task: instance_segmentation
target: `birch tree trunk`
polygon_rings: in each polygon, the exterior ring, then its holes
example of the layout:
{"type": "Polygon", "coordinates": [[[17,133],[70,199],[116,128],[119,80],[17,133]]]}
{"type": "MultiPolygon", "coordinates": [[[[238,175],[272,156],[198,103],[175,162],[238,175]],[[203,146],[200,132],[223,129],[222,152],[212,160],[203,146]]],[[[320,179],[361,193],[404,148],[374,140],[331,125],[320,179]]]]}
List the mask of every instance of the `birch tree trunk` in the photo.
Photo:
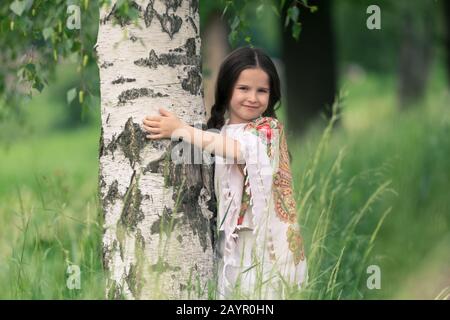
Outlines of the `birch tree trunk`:
{"type": "Polygon", "coordinates": [[[100,142],[100,158],[99,189],[104,216],[103,261],[107,275],[106,294],[108,298],[144,299],[163,298],[174,299],[207,298],[208,285],[213,275],[213,233],[211,228],[215,205],[213,193],[213,166],[206,164],[174,164],[172,151],[182,152],[174,142],[167,139],[154,141],[146,140],[140,124],[145,115],[158,114],[158,108],[163,106],[191,125],[200,124],[205,128],[205,110],[203,104],[199,26],[198,0],[144,0],[132,2],[139,15],[137,27],[133,22],[119,17],[114,0],[111,7],[101,9],[98,36],[96,47],[100,73],[102,132],[100,142]]]}

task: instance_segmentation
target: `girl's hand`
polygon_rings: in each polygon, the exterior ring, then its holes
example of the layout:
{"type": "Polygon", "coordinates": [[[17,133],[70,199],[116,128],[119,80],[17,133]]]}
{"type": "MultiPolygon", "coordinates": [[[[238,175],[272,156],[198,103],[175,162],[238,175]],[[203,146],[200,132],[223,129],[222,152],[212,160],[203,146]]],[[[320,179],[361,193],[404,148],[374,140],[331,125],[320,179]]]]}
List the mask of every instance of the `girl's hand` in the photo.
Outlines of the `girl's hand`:
{"type": "Polygon", "coordinates": [[[143,128],[146,132],[152,134],[146,135],[146,139],[154,139],[171,138],[174,131],[183,127],[183,126],[187,124],[172,113],[168,111],[163,108],[159,108],[159,112],[162,116],[146,116],[143,122],[143,128]]]}

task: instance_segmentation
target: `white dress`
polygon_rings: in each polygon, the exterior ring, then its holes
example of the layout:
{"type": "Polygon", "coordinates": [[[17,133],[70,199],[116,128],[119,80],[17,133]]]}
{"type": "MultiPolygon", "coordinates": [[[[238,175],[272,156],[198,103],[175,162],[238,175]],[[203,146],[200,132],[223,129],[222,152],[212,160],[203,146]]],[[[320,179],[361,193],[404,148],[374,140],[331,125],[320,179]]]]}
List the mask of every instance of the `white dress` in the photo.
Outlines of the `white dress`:
{"type": "Polygon", "coordinates": [[[218,203],[218,212],[217,225],[219,237],[217,252],[219,257],[217,292],[220,299],[240,298],[263,299],[278,299],[284,297],[286,280],[289,284],[302,286],[307,276],[306,259],[301,251],[301,260],[296,254],[296,259],[289,249],[292,230],[296,228],[296,223],[283,222],[277,214],[275,202],[280,200],[274,191],[275,174],[280,171],[280,143],[281,139],[280,124],[277,119],[260,117],[251,123],[228,124],[228,119],[221,130],[222,134],[239,141],[241,153],[244,159],[241,168],[234,161],[215,155],[215,190],[218,203]],[[244,206],[243,197],[248,193],[248,205],[244,206]],[[270,132],[266,139],[267,127],[270,132]]]}

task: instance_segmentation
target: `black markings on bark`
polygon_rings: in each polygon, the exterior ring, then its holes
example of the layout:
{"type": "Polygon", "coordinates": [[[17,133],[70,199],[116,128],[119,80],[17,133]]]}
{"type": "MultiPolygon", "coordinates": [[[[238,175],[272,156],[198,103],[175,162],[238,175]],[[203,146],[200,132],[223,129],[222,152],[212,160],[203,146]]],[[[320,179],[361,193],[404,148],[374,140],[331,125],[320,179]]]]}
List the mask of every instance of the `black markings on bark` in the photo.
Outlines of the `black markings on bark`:
{"type": "Polygon", "coordinates": [[[112,153],[113,159],[114,161],[114,153],[116,150],[118,145],[117,144],[116,137],[114,133],[111,140],[111,141],[103,150],[103,154],[106,155],[110,152],[112,153]]]}
{"type": "Polygon", "coordinates": [[[168,237],[172,232],[176,224],[179,223],[179,219],[174,218],[173,213],[171,209],[165,206],[162,215],[152,224],[151,229],[151,234],[166,234],[168,237]]]}
{"type": "Polygon", "coordinates": [[[144,146],[146,141],[145,132],[141,129],[139,125],[133,122],[131,116],[126,123],[124,129],[116,139],[113,135],[112,141],[111,141],[106,149],[114,154],[118,147],[120,147],[126,158],[129,159],[131,167],[134,167],[135,163],[140,161],[140,153],[144,146]]]}
{"type": "Polygon", "coordinates": [[[103,245],[102,256],[102,262],[103,270],[110,270],[109,266],[111,259],[111,251],[108,246],[103,245]]]}
{"type": "Polygon", "coordinates": [[[191,16],[188,17],[189,21],[191,24],[196,34],[198,33],[198,29],[194,21],[191,16]]]}
{"type": "Polygon", "coordinates": [[[125,78],[122,76],[116,79],[117,80],[112,81],[112,84],[122,84],[126,82],[134,82],[137,80],[133,78],[125,78]]]}
{"type": "Polygon", "coordinates": [[[191,0],[190,6],[192,10],[192,13],[198,13],[199,5],[199,1],[197,0],[191,0]]]}
{"type": "Polygon", "coordinates": [[[117,246],[117,240],[114,240],[111,247],[107,245],[103,245],[102,257],[102,261],[104,270],[109,271],[110,269],[110,265],[114,252],[118,249],[117,246]]]}
{"type": "Polygon", "coordinates": [[[102,126],[101,128],[101,132],[99,142],[99,157],[101,158],[104,154],[104,131],[102,126]]]}
{"type": "Polygon", "coordinates": [[[100,65],[100,69],[101,68],[105,69],[114,65],[112,62],[107,62],[105,61],[104,63],[100,65]]]}
{"type": "Polygon", "coordinates": [[[125,227],[127,232],[132,232],[136,231],[138,223],[142,221],[145,217],[141,209],[142,195],[140,190],[138,186],[138,180],[136,177],[136,171],[133,171],[131,179],[130,184],[124,198],[124,204],[120,218],[121,225],[125,227]]]}
{"type": "Polygon", "coordinates": [[[168,34],[171,39],[173,39],[173,35],[179,31],[181,27],[182,23],[182,18],[174,14],[168,15],[170,14],[165,13],[161,15],[159,14],[155,11],[156,16],[158,19],[161,25],[162,29],[162,31],[168,34]]]}
{"type": "Polygon", "coordinates": [[[157,263],[150,266],[150,270],[154,272],[161,273],[169,271],[179,271],[182,269],[179,267],[174,267],[170,266],[167,262],[165,262],[160,259],[159,259],[157,263]]]}
{"type": "Polygon", "coordinates": [[[202,79],[199,69],[197,67],[193,67],[192,69],[188,71],[188,77],[182,80],[182,88],[187,91],[194,95],[197,95],[201,93],[201,89],[202,79]]]}
{"type": "MultiPolygon", "coordinates": [[[[108,271],[106,272],[110,271],[110,264],[113,257],[114,252],[117,250],[117,240],[114,240],[111,246],[103,244],[102,249],[102,262],[103,270],[108,271]]],[[[105,233],[105,230],[103,230],[103,233],[105,233]]]]}
{"type": "Polygon", "coordinates": [[[153,49],[149,52],[149,57],[145,59],[141,59],[134,61],[134,64],[138,66],[148,67],[154,69],[155,69],[160,65],[167,65],[171,67],[174,67],[178,65],[196,66],[197,67],[201,65],[201,57],[198,55],[196,55],[196,47],[195,38],[188,38],[184,46],[170,50],[168,54],[164,53],[158,56],[153,49]]]}
{"type": "Polygon", "coordinates": [[[188,38],[184,46],[184,47],[186,50],[186,55],[189,57],[195,57],[196,55],[196,45],[195,38],[188,38]]]}
{"type": "Polygon", "coordinates": [[[144,20],[146,27],[148,27],[150,26],[153,19],[154,13],[153,5],[154,1],[152,1],[154,0],[150,1],[146,8],[145,12],[144,13],[144,20]]]}
{"type": "Polygon", "coordinates": [[[148,165],[144,168],[143,173],[146,174],[147,172],[156,173],[162,173],[162,171],[160,171],[160,164],[161,160],[159,159],[152,161],[148,163],[148,165]]]}
{"type": "Polygon", "coordinates": [[[182,0],[164,0],[167,9],[166,11],[167,13],[170,8],[173,9],[174,13],[177,9],[177,8],[181,6],[182,0]]]}
{"type": "Polygon", "coordinates": [[[99,193],[102,198],[104,195],[103,190],[106,186],[106,181],[105,183],[104,177],[101,172],[101,170],[98,171],[100,171],[99,174],[99,193]]]}
{"type": "Polygon", "coordinates": [[[164,0],[166,8],[165,13],[159,14],[153,7],[155,1],[150,1],[145,10],[144,15],[144,20],[146,27],[150,26],[155,16],[160,23],[163,32],[167,33],[172,40],[174,34],[180,30],[182,23],[182,18],[174,14],[174,13],[181,4],[182,0],[164,0]],[[173,13],[169,14],[169,9],[172,9],[173,13]]]}
{"type": "Polygon", "coordinates": [[[103,200],[103,206],[105,206],[109,203],[110,204],[114,203],[115,200],[119,197],[118,188],[118,181],[116,180],[114,180],[112,184],[110,186],[108,190],[107,194],[103,200]]]}
{"type": "Polygon", "coordinates": [[[130,39],[132,42],[136,42],[138,39],[136,36],[132,35],[131,34],[130,39]]]}
{"type": "Polygon", "coordinates": [[[143,171],[143,174],[146,174],[147,172],[164,174],[165,171],[168,166],[168,162],[170,158],[170,153],[173,147],[177,142],[172,141],[170,146],[169,146],[167,151],[159,158],[155,160],[149,162],[143,171]]]}
{"type": "Polygon", "coordinates": [[[163,94],[159,92],[155,93],[154,90],[147,88],[135,88],[127,90],[126,90],[121,93],[118,98],[118,106],[123,105],[128,101],[137,99],[141,97],[150,97],[154,98],[161,97],[168,97],[168,95],[167,94],[163,94]]]}
{"type": "MultiPolygon", "coordinates": [[[[149,140],[148,143],[150,143],[151,147],[157,150],[161,151],[166,149],[166,145],[164,141],[160,140],[149,140]]],[[[144,135],[145,137],[145,132],[144,135]]]]}
{"type": "Polygon", "coordinates": [[[152,49],[149,54],[149,58],[145,59],[140,58],[139,60],[134,61],[134,64],[138,66],[145,66],[149,67],[155,70],[159,63],[158,58],[154,50],[152,49]]]}

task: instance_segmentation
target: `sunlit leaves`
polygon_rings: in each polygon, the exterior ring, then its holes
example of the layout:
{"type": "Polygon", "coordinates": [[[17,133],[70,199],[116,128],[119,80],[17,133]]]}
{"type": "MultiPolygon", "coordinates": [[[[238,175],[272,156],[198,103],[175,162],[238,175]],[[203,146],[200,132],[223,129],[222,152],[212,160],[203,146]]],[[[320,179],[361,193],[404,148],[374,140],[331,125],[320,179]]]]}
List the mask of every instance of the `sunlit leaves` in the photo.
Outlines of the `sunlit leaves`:
{"type": "Polygon", "coordinates": [[[71,88],[73,89],[68,90],[66,95],[67,99],[67,104],[70,105],[77,95],[76,88],[71,88]]]}
{"type": "Polygon", "coordinates": [[[53,28],[52,28],[46,27],[48,28],[44,28],[44,30],[42,32],[44,39],[45,40],[49,39],[53,32],[53,28]]]}
{"type": "MultiPolygon", "coordinates": [[[[0,80],[5,81],[0,87],[0,101],[8,108],[19,110],[21,105],[20,99],[33,94],[35,90],[42,91],[47,84],[49,79],[54,73],[56,66],[67,58],[72,62],[78,64],[78,69],[80,82],[77,87],[84,88],[82,93],[77,92],[78,100],[86,102],[86,97],[97,92],[94,88],[90,76],[84,73],[95,71],[96,53],[92,49],[95,44],[97,35],[99,6],[111,2],[107,0],[94,1],[84,0],[55,0],[51,1],[43,0],[14,0],[14,1],[0,1],[0,46],[2,50],[2,67],[0,71],[0,80]],[[71,12],[67,10],[69,6],[76,6],[82,13],[78,15],[84,23],[80,24],[81,28],[69,28],[66,23],[71,16],[71,12]]],[[[72,93],[68,96],[72,99],[72,93]]],[[[132,1],[122,1],[124,3],[132,1]]]]}
{"type": "Polygon", "coordinates": [[[13,11],[16,15],[21,16],[25,10],[29,10],[33,3],[33,0],[24,0],[18,1],[20,0],[14,0],[9,7],[11,11],[13,11]]]}
{"type": "MultiPolygon", "coordinates": [[[[284,27],[287,28],[291,24],[291,32],[294,39],[298,41],[300,34],[302,26],[300,20],[300,11],[301,7],[303,7],[310,10],[311,14],[318,10],[317,6],[310,6],[307,0],[302,0],[300,1],[294,0],[289,7],[286,12],[284,27]]],[[[285,1],[281,1],[282,3],[281,8],[283,8],[285,1]]]]}

